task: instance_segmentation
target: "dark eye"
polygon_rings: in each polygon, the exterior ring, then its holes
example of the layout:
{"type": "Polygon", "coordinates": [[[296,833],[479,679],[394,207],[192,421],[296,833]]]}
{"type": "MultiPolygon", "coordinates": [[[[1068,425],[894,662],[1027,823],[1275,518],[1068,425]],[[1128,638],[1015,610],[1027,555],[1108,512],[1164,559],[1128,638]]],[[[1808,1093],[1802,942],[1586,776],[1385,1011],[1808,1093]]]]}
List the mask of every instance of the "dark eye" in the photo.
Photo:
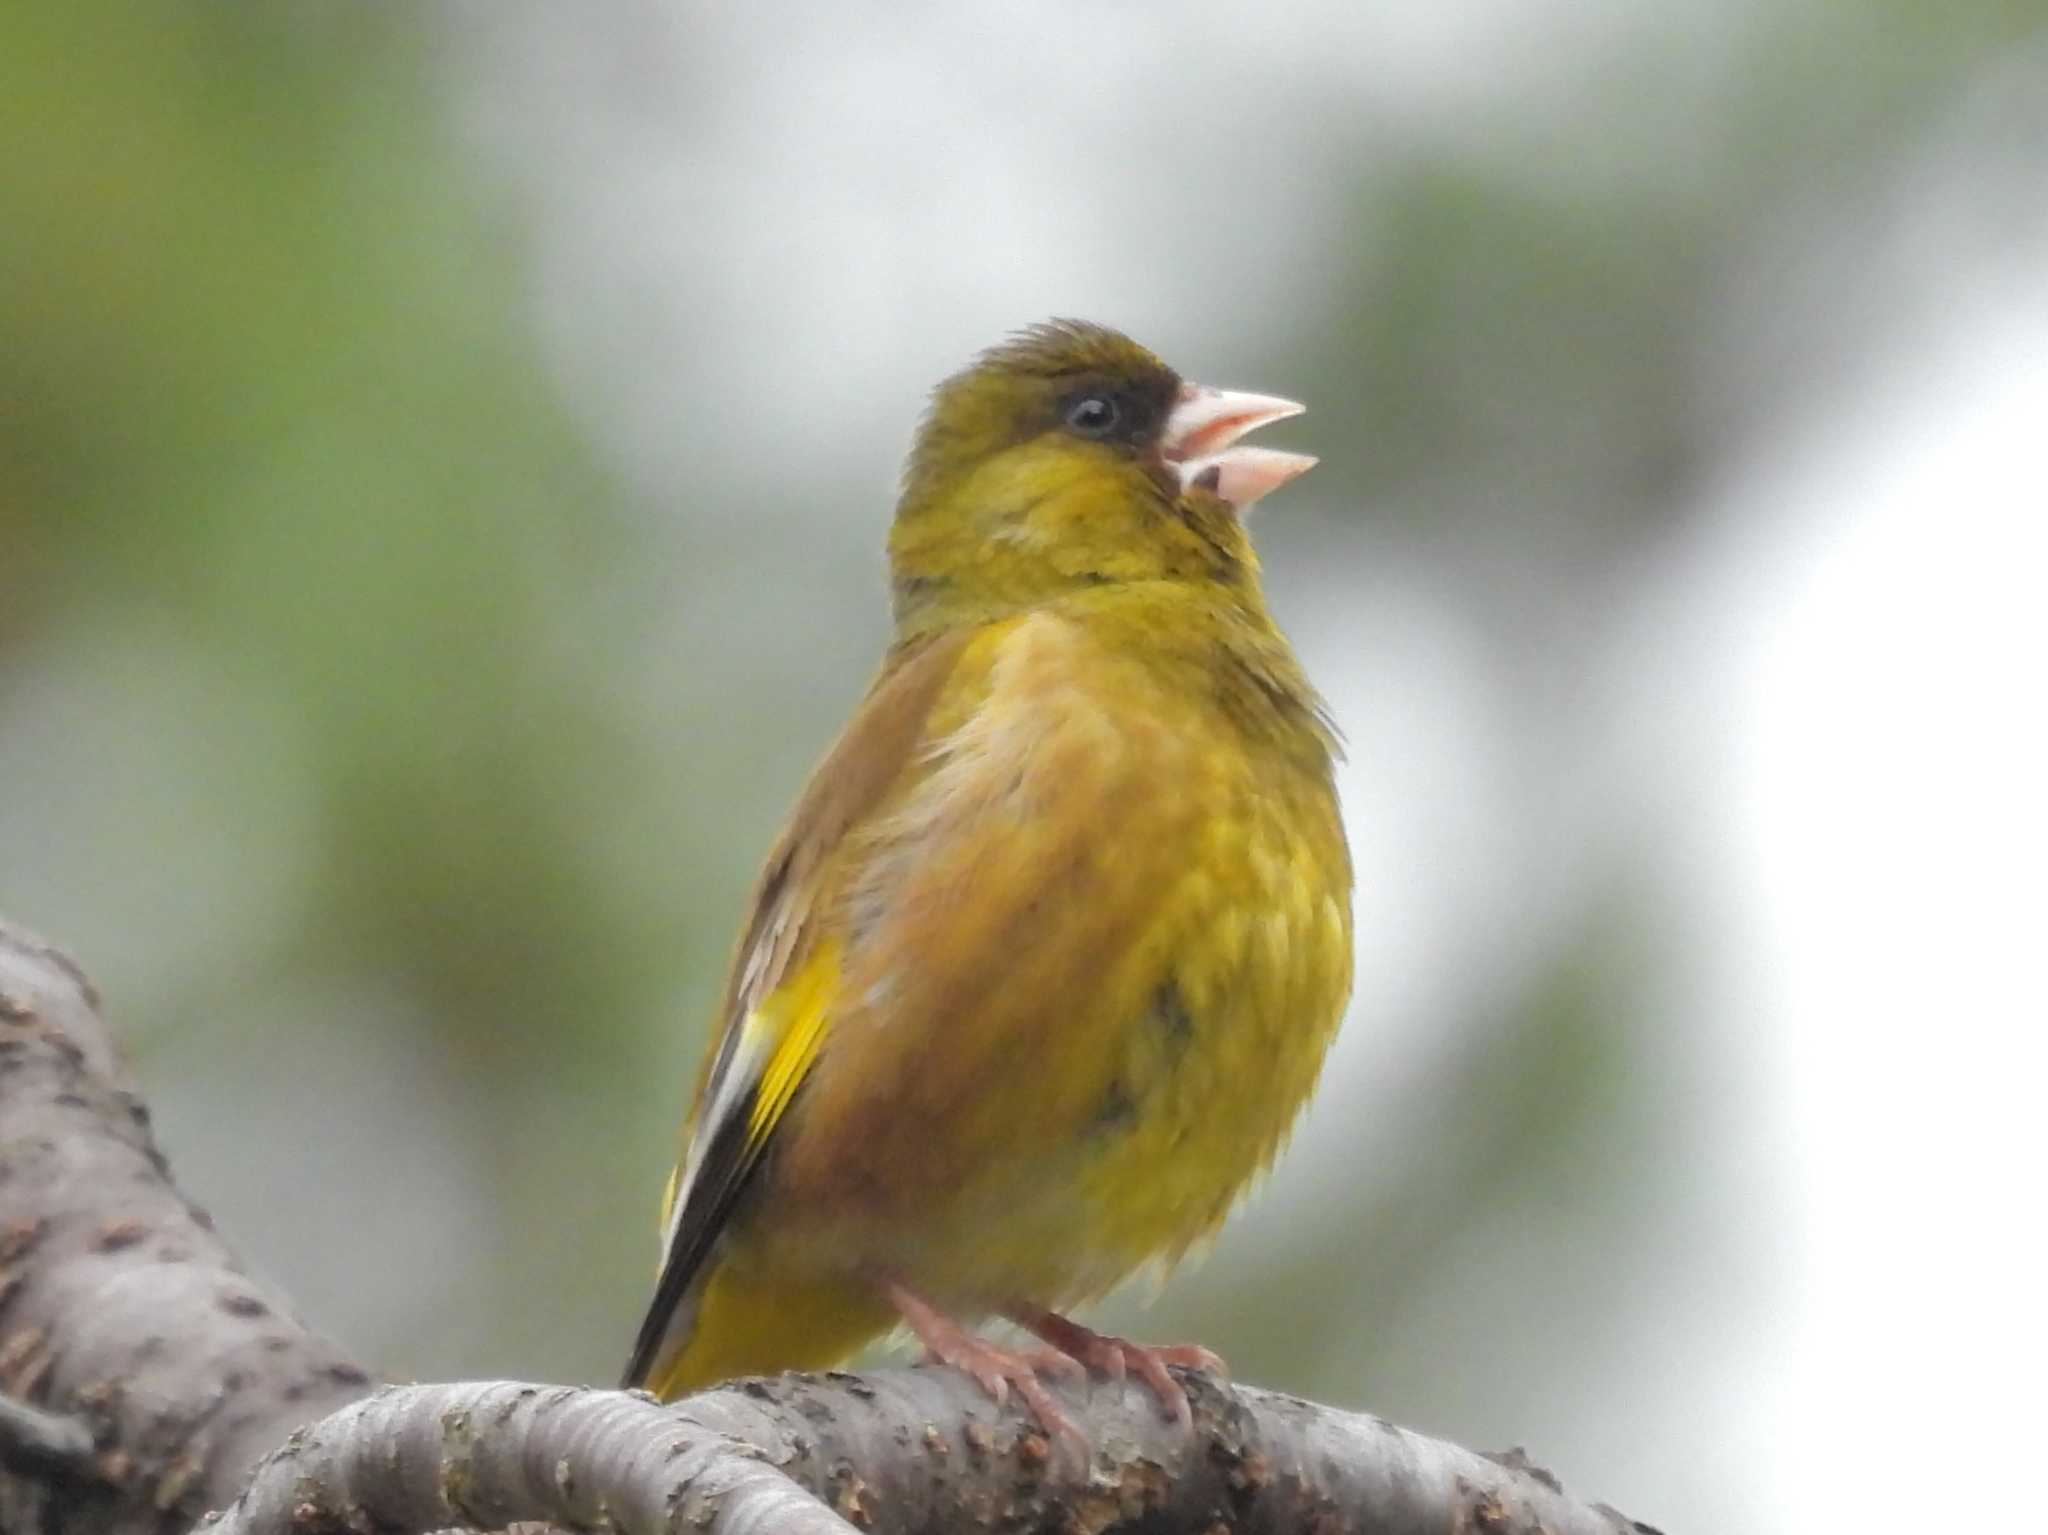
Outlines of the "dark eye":
{"type": "Polygon", "coordinates": [[[1093,393],[1078,397],[1067,406],[1064,420],[1069,427],[1085,436],[1098,437],[1105,436],[1116,428],[1121,418],[1121,412],[1116,401],[1108,395],[1093,393]]]}

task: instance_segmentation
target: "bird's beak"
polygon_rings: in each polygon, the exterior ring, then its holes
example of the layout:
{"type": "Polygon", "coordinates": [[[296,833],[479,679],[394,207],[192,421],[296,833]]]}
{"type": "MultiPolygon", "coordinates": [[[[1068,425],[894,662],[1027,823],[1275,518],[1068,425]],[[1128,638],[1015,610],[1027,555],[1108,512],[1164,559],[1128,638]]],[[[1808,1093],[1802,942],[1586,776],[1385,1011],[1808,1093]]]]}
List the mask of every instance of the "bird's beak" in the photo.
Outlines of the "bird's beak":
{"type": "Polygon", "coordinates": [[[1241,512],[1266,495],[1307,471],[1319,461],[1314,456],[1233,444],[1257,427],[1303,413],[1304,405],[1278,397],[1185,384],[1166,421],[1162,441],[1162,454],[1178,473],[1182,489],[1205,488],[1241,512]]]}

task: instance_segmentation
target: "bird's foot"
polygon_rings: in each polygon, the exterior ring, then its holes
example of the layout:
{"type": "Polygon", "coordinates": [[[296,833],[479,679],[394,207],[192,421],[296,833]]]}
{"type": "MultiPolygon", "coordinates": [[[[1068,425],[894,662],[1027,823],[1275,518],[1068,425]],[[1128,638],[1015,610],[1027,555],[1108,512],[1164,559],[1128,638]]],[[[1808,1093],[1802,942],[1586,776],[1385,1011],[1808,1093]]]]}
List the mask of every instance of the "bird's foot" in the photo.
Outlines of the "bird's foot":
{"type": "Polygon", "coordinates": [[[1086,1367],[1064,1350],[1023,1352],[1003,1348],[970,1331],[900,1283],[889,1282],[883,1292],[932,1359],[965,1373],[1000,1407],[1013,1392],[1043,1429],[1074,1444],[1085,1461],[1092,1450],[1087,1436],[1046,1387],[1041,1376],[1049,1374],[1077,1380],[1086,1378],[1086,1367]]]}
{"type": "Polygon", "coordinates": [[[1169,1417],[1192,1429],[1192,1413],[1186,1390],[1169,1374],[1169,1367],[1178,1366],[1220,1376],[1228,1374],[1223,1360],[1213,1352],[1196,1345],[1147,1345],[1096,1332],[1046,1309],[1019,1305],[1007,1311],[1011,1319],[1046,1343],[1049,1349],[1114,1382],[1133,1374],[1151,1390],[1169,1417]]]}

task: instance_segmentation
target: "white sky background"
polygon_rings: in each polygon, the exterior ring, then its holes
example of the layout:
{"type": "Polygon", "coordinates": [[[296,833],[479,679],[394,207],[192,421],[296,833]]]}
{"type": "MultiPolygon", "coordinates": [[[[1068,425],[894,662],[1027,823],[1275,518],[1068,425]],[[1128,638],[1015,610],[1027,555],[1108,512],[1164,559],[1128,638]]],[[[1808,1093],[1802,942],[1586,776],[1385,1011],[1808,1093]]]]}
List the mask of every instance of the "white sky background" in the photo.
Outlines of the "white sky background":
{"type": "Polygon", "coordinates": [[[1788,1529],[1992,1526],[2013,1515],[1999,1469],[2036,1462],[2044,1420],[2038,1386],[2048,1353],[2041,1218],[2048,1137],[2040,1100],[2048,1065],[2048,754],[2042,673],[2048,660],[2048,506],[2041,433],[2048,416],[2048,281],[1973,295],[1936,334],[1918,338],[1831,423],[1738,486],[1722,546],[1694,572],[1696,600],[1725,608],[1724,649],[1685,668],[1725,690],[1735,726],[1718,753],[1716,795],[1730,923],[1717,959],[1730,1026],[1752,1029],[1760,1081],[1785,1143],[1783,1228],[1767,1234],[1785,1273],[1786,1308],[1757,1340],[1755,1437],[1779,1488],[1770,1506],[1788,1529]]]}
{"type": "MultiPolygon", "coordinates": [[[[1627,1357],[1590,1362],[1583,1423],[1528,1422],[1521,1434],[1576,1487],[1677,1530],[1920,1529],[2024,1522],[2040,1432],[2042,1131],[2044,870],[2043,619],[2048,233],[2035,218],[1997,261],[1912,233],[1943,226],[1940,186],[1909,195],[1894,257],[1866,367],[1820,393],[1708,495],[1710,515],[1645,578],[1631,631],[1607,648],[1614,712],[1588,732],[1573,779],[1685,809],[1698,911],[1697,994],[1679,1022],[1723,1032],[1741,1069],[1697,1153],[1724,1197],[1748,1208],[1745,1300],[1722,1313],[1644,1314],[1646,1330],[1684,1329],[1700,1377],[1686,1399],[1633,1397],[1627,1357]],[[1658,782],[1610,783],[1615,761],[1658,782]]],[[[1230,355],[1319,285],[1332,161],[1321,110],[1337,100],[1389,133],[1506,134],[1557,63],[1611,39],[1620,6],[1355,7],[1334,2],[1255,19],[1243,7],[958,9],[810,8],[769,29],[737,12],[592,24],[589,11],[521,10],[455,53],[463,113],[537,209],[541,319],[569,392],[616,469],[655,506],[718,519],[718,487],[756,473],[768,454],[791,487],[787,525],[726,529],[768,566],[800,535],[815,557],[871,562],[897,457],[922,390],[986,340],[1051,312],[1115,319],[1175,360],[1230,355]],[[730,389],[715,421],[670,362],[711,353],[730,389]],[[1179,225],[1171,262],[1157,259],[1156,230],[1179,225]]],[[[1421,742],[1404,768],[1347,783],[1365,888],[1361,1010],[1390,1023],[1438,1016],[1445,991],[1487,985],[1464,953],[1474,913],[1532,857],[1503,788],[1485,660],[1429,591],[1395,569],[1374,582],[1386,603],[1346,631],[1316,614],[1298,632],[1356,737],[1421,742]],[[1332,670],[1358,654],[1376,657],[1370,677],[1332,670]]],[[[1315,1122],[1268,1202],[1290,1218],[1312,1211],[1315,1122]]],[[[1384,1040],[1349,1041],[1335,1079],[1391,1058],[1384,1040]]],[[[1740,13],[1702,6],[1673,29],[1738,26],[1740,13]]]]}

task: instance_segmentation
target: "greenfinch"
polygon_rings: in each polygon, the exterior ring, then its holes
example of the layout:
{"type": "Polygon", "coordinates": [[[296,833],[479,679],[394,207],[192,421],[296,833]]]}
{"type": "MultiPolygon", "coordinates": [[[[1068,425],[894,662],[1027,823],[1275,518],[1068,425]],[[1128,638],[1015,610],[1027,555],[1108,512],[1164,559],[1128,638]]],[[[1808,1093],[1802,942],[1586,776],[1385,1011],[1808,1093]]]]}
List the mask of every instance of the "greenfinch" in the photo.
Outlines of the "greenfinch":
{"type": "Polygon", "coordinates": [[[1072,1429],[1041,1373],[1137,1375],[1185,1422],[1188,1400],[1168,1365],[1216,1366],[1206,1349],[1149,1347],[1092,1332],[1063,1315],[1148,1265],[1170,1265],[1219,1225],[1244,1187],[1270,1162],[1311,1091],[1346,1001],[1351,977],[1350,863],[1333,786],[1334,727],[1266,606],[1242,513],[1316,460],[1237,444],[1250,429],[1301,411],[1289,400],[1196,386],[1114,330],[1062,320],[1022,331],[938,386],[909,456],[889,543],[895,632],[877,677],[800,797],[756,884],[663,1208],[664,1262],[624,1379],[668,1399],[732,1376],[831,1366],[900,1323],[999,1402],[1013,1391],[1049,1429],[1072,1429]],[[994,1317],[1012,1320],[1045,1345],[1026,1354],[969,1330],[994,1317]]]}

